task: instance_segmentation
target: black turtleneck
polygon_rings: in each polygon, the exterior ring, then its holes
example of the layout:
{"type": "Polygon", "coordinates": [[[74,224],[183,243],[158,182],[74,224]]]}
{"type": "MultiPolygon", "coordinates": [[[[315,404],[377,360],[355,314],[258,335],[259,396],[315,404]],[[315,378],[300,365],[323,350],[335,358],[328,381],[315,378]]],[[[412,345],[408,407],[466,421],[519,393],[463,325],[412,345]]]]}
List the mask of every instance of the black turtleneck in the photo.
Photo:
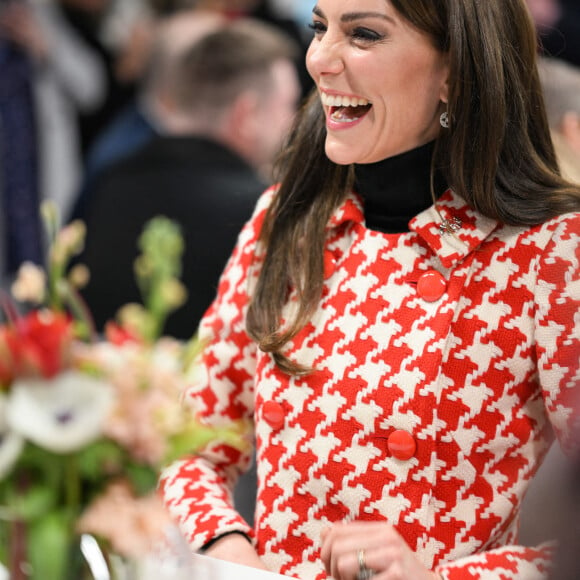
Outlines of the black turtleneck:
{"type": "MultiPolygon", "coordinates": [[[[372,164],[355,164],[355,190],[364,198],[364,210],[366,226],[371,229],[387,233],[396,233],[408,231],[408,223],[413,217],[433,204],[430,188],[431,161],[434,148],[434,141],[418,148],[372,164]]],[[[436,174],[434,184],[435,196],[441,195],[446,188],[440,175],[436,174]]]]}

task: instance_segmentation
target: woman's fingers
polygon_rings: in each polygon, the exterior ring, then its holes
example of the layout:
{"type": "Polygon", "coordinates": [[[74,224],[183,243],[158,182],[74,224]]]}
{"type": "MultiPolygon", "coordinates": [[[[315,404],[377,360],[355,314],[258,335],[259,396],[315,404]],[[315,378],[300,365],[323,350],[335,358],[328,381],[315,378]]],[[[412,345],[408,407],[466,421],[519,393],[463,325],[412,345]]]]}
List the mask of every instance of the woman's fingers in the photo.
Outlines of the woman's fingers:
{"type": "Polygon", "coordinates": [[[324,531],[322,535],[322,544],[321,557],[328,574],[336,580],[350,580],[363,579],[367,573],[377,580],[431,580],[435,575],[425,567],[404,540],[392,526],[385,522],[352,522],[345,524],[335,524],[324,531]]]}

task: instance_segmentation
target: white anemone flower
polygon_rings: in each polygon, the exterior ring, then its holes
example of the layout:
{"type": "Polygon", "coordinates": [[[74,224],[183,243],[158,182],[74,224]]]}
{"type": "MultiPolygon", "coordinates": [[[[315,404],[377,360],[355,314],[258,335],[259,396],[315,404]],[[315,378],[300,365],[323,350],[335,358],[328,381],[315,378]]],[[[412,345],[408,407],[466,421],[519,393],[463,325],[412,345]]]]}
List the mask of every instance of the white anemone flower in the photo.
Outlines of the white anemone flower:
{"type": "Polygon", "coordinates": [[[21,435],[10,429],[7,422],[6,413],[8,398],[4,395],[0,395],[0,479],[3,479],[10,471],[23,450],[24,444],[24,440],[21,435]]]}
{"type": "Polygon", "coordinates": [[[23,379],[15,381],[12,386],[12,394],[8,402],[6,415],[8,424],[17,433],[41,447],[55,453],[68,453],[77,451],[100,437],[104,423],[113,403],[113,388],[107,383],[79,372],[67,371],[50,380],[42,379],[23,379]]]}

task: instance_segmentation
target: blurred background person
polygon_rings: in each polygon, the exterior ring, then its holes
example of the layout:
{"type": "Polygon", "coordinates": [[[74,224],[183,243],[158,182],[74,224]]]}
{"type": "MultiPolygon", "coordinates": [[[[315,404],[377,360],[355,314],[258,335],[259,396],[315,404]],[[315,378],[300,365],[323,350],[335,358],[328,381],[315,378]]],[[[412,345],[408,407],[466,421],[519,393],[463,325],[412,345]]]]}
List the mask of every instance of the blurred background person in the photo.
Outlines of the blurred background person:
{"type": "Polygon", "coordinates": [[[176,80],[176,69],[179,58],[196,40],[225,23],[225,18],[216,11],[190,9],[172,11],[159,17],[149,57],[138,92],[108,125],[103,128],[96,138],[88,153],[85,165],[83,183],[78,194],[69,220],[85,218],[87,200],[94,189],[94,183],[102,171],[147,144],[154,137],[171,131],[164,124],[171,116],[176,80]]]}
{"type": "MultiPolygon", "coordinates": [[[[313,86],[312,80],[306,69],[305,62],[306,52],[312,36],[312,30],[299,19],[299,14],[293,10],[289,10],[287,6],[281,5],[278,0],[194,0],[196,7],[220,12],[230,19],[248,17],[260,20],[278,28],[293,38],[299,47],[299,51],[294,61],[298,72],[301,86],[302,97],[306,96],[313,86]]],[[[309,1],[309,22],[311,22],[312,9],[315,3],[309,0],[299,0],[298,4],[303,1],[309,1]]]]}
{"type": "Polygon", "coordinates": [[[580,67],[580,2],[576,0],[526,0],[538,31],[538,35],[541,51],[547,56],[557,57],[580,67]]]}
{"type": "Polygon", "coordinates": [[[102,172],[90,188],[83,218],[87,225],[86,247],[79,260],[89,267],[91,279],[83,294],[99,329],[127,302],[141,300],[133,277],[133,262],[137,255],[137,240],[145,223],[155,215],[165,215],[181,224],[185,239],[183,281],[189,293],[188,302],[168,319],[167,333],[182,339],[193,335],[201,316],[214,297],[219,276],[234,246],[239,230],[250,216],[258,196],[270,182],[269,170],[296,111],[300,88],[294,63],[296,48],[292,40],[276,29],[258,21],[244,17],[198,39],[171,70],[173,92],[161,110],[164,132],[134,153],[102,172]]]}
{"type": "MultiPolygon", "coordinates": [[[[248,13],[248,16],[262,20],[279,28],[292,37],[300,47],[300,52],[298,57],[295,62],[299,75],[302,92],[302,98],[306,96],[314,86],[311,76],[307,72],[305,64],[306,52],[311,41],[313,32],[310,27],[306,26],[299,19],[299,13],[293,11],[285,10],[274,0],[258,0],[253,2],[248,13]]],[[[312,22],[312,12],[315,2],[308,0],[310,4],[308,23],[312,22]]],[[[300,0],[296,0],[296,5],[300,4],[300,0]]]]}
{"type": "Polygon", "coordinates": [[[81,111],[78,116],[81,133],[82,150],[85,155],[99,133],[134,96],[149,57],[152,37],[156,26],[155,9],[150,0],[49,0],[59,6],[68,24],[92,49],[97,55],[106,73],[106,94],[99,107],[90,111],[81,111]]]}
{"type": "Polygon", "coordinates": [[[285,16],[295,21],[308,41],[312,38],[312,31],[309,26],[312,22],[312,11],[315,4],[310,0],[271,0],[272,7],[280,14],[285,16]]]}
{"type": "Polygon", "coordinates": [[[38,214],[39,200],[48,199],[55,201],[62,215],[66,215],[77,188],[82,168],[82,156],[76,115],[80,111],[92,110],[99,106],[105,96],[105,78],[101,62],[92,50],[67,23],[58,3],[41,0],[3,0],[0,4],[0,192],[2,204],[0,231],[0,276],[5,284],[24,260],[43,263],[43,234],[38,214]]]}
{"type": "Polygon", "coordinates": [[[149,0],[150,5],[158,15],[169,15],[174,13],[183,9],[189,9],[197,7],[198,0],[149,0]]]}
{"type": "Polygon", "coordinates": [[[541,58],[539,64],[539,70],[545,96],[548,119],[552,132],[552,136],[563,174],[570,180],[580,183],[580,68],[560,59],[550,58],[541,58]]]}

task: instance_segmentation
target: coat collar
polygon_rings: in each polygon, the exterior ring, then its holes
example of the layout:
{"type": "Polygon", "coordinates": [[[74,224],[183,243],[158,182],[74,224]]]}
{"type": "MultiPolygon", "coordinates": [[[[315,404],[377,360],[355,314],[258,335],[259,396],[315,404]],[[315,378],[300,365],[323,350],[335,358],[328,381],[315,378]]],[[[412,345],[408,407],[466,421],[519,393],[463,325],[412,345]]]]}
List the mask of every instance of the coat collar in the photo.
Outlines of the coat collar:
{"type": "MultiPolygon", "coordinates": [[[[438,257],[445,268],[452,267],[474,250],[499,226],[497,221],[486,217],[474,210],[456,193],[449,189],[440,197],[434,205],[414,217],[409,224],[410,230],[416,232],[427,244],[438,257]]],[[[334,213],[329,223],[329,228],[335,228],[347,222],[352,222],[364,225],[364,213],[362,199],[353,192],[334,213]]]]}

